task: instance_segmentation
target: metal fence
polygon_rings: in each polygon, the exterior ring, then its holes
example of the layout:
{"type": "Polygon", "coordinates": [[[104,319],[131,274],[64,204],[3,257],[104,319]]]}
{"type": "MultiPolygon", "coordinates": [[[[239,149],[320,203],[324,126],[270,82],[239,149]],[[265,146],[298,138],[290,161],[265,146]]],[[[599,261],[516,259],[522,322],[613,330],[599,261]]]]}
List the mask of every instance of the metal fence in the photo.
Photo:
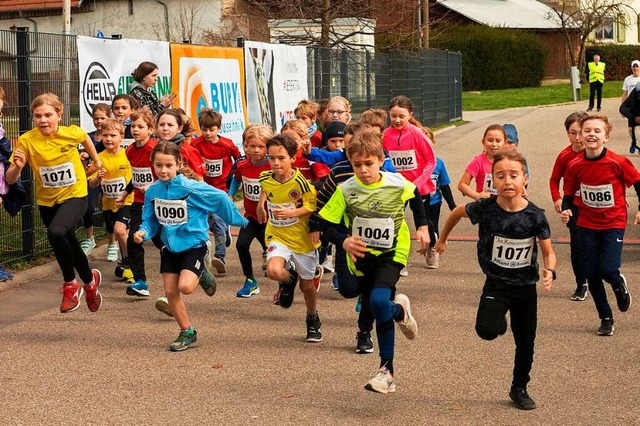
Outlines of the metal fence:
{"type": "MultiPolygon", "coordinates": [[[[308,70],[309,98],[318,99],[339,95],[351,100],[355,117],[368,108],[387,108],[390,98],[401,94],[410,97],[415,104],[414,116],[425,125],[432,126],[460,119],[462,115],[461,98],[461,53],[438,51],[377,53],[362,51],[334,50],[307,48],[309,63],[308,70]]],[[[31,99],[40,93],[53,92],[59,95],[64,105],[63,125],[79,124],[79,78],[76,36],[31,32],[26,28],[19,28],[15,31],[0,30],[0,87],[6,90],[3,123],[7,135],[13,142],[22,133],[32,128],[29,107],[31,99]]],[[[12,218],[4,210],[0,211],[0,263],[14,262],[48,254],[50,250],[34,198],[32,173],[26,166],[21,177],[28,191],[27,202],[18,216],[12,218]]],[[[104,231],[96,225],[96,236],[104,235],[104,231]]]]}

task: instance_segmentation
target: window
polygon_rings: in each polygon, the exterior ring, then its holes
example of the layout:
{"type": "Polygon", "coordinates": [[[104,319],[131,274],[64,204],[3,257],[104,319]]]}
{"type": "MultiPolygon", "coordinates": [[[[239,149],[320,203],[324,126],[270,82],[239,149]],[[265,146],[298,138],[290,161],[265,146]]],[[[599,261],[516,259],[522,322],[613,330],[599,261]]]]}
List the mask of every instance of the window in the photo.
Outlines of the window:
{"type": "Polygon", "coordinates": [[[595,37],[597,40],[610,41],[614,40],[614,17],[605,18],[603,25],[595,29],[595,37]]]}
{"type": "Polygon", "coordinates": [[[618,15],[618,20],[617,18],[616,23],[617,29],[616,27],[617,35],[617,42],[621,43],[625,43],[626,39],[626,32],[627,26],[624,15],[618,15]]]}

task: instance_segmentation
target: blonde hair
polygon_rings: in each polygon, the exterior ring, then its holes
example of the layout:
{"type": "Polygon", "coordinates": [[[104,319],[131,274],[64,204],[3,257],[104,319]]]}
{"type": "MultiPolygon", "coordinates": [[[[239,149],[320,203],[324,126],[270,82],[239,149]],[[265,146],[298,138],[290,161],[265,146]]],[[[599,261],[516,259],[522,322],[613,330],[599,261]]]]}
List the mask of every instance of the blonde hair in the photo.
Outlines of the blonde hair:
{"type": "Polygon", "coordinates": [[[59,98],[56,94],[52,93],[46,93],[39,95],[32,100],[30,107],[30,112],[33,113],[35,109],[39,107],[44,105],[48,105],[52,107],[56,111],[58,115],[62,115],[63,110],[63,106],[59,98]]]}
{"type": "Polygon", "coordinates": [[[282,127],[281,131],[289,130],[293,131],[297,134],[303,139],[308,139],[308,133],[307,128],[302,120],[289,120],[282,127]]]}
{"type": "Polygon", "coordinates": [[[108,118],[102,123],[101,128],[101,132],[103,131],[112,129],[117,131],[120,133],[121,137],[124,137],[125,131],[125,126],[119,120],[112,118],[108,118]]]}
{"type": "Polygon", "coordinates": [[[316,102],[306,99],[302,99],[294,110],[294,115],[298,118],[301,116],[306,116],[312,119],[316,118],[318,114],[319,106],[316,102]]]}
{"type": "MultiPolygon", "coordinates": [[[[330,99],[327,105],[327,109],[328,109],[330,104],[336,102],[334,103],[338,103],[342,104],[345,110],[347,117],[347,119],[343,122],[347,123],[352,120],[351,119],[351,105],[349,101],[344,97],[340,96],[335,96],[331,98],[330,99]]],[[[331,121],[330,118],[331,117],[328,113],[326,120],[325,118],[325,122],[331,121]]]]}
{"type": "Polygon", "coordinates": [[[242,138],[243,142],[245,142],[250,138],[254,137],[262,141],[266,142],[273,137],[273,132],[272,127],[264,124],[253,124],[246,128],[243,133],[242,138]]]}
{"type": "Polygon", "coordinates": [[[347,148],[347,156],[351,158],[356,155],[374,156],[380,159],[384,159],[384,150],[382,144],[382,135],[370,129],[357,131],[353,136],[347,148]]]}

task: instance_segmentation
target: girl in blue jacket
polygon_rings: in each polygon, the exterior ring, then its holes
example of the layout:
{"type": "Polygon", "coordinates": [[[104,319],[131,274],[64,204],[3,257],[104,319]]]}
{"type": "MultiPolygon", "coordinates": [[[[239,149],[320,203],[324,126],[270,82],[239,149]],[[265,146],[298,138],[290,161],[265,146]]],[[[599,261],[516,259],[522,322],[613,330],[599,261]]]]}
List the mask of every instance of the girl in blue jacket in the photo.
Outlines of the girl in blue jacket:
{"type": "Polygon", "coordinates": [[[179,147],[173,142],[161,141],[152,151],[151,158],[158,180],[148,187],[146,192],[141,225],[139,229],[134,235],[134,240],[138,243],[151,238],[159,232],[164,246],[161,250],[161,272],[163,276],[164,288],[171,311],[181,329],[177,339],[168,347],[172,351],[181,351],[197,345],[197,334],[188,318],[185,304],[181,294],[191,294],[198,284],[198,280],[204,269],[204,258],[207,252],[208,230],[208,213],[214,212],[230,225],[245,227],[247,222],[224,192],[205,183],[190,179],[185,176],[193,172],[187,167],[183,168],[179,147]]]}

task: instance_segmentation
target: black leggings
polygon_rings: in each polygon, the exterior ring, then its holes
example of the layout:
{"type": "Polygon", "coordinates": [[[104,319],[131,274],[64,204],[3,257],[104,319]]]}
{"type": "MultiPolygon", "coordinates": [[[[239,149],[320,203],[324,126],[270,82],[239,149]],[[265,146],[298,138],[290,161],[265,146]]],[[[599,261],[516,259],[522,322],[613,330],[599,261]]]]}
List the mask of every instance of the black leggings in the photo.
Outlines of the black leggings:
{"type": "Polygon", "coordinates": [[[40,205],[39,209],[42,220],[47,229],[47,236],[66,283],[75,280],[75,270],[83,282],[88,285],[94,278],[86,256],[82,250],[75,234],[76,227],[86,211],[87,207],[87,197],[70,199],[50,207],[40,205]]]}
{"type": "Polygon", "coordinates": [[[236,247],[239,257],[243,272],[246,278],[254,279],[252,259],[250,251],[250,247],[253,240],[257,239],[261,245],[264,253],[267,248],[265,244],[265,234],[266,224],[260,224],[255,219],[248,217],[248,225],[245,227],[240,229],[236,243],[236,247]]]}
{"type": "MultiPolygon", "coordinates": [[[[142,221],[142,217],[143,203],[133,203],[130,208],[130,218],[129,234],[127,242],[127,247],[129,264],[135,280],[139,280],[146,281],[145,265],[144,258],[144,251],[143,244],[136,243],[133,239],[133,234],[138,231],[142,221]]],[[[153,243],[158,249],[162,249],[162,243],[160,239],[160,231],[152,239],[153,243]]]]}

